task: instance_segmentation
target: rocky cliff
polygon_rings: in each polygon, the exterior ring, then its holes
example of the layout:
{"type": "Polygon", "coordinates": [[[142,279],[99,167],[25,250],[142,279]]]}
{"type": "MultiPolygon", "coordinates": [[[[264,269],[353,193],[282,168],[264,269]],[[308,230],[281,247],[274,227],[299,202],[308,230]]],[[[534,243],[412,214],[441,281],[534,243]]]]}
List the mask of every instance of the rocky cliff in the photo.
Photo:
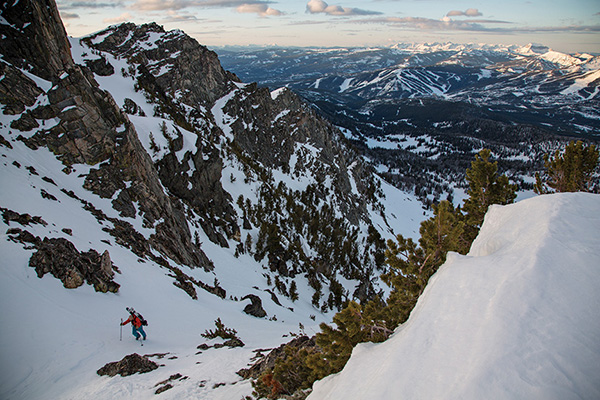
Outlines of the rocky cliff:
{"type": "MultiPolygon", "coordinates": [[[[116,65],[110,75],[122,80],[121,93],[112,93],[138,127],[164,186],[185,204],[188,218],[193,226],[200,226],[210,240],[225,247],[235,247],[237,253],[252,251],[258,261],[265,259],[272,270],[287,276],[314,270],[316,263],[327,276],[325,282],[336,281],[336,274],[343,269],[348,277],[366,280],[376,266],[373,254],[382,251],[363,241],[371,221],[369,212],[378,209],[379,190],[371,168],[346,146],[338,130],[320,117],[291,91],[282,89],[271,92],[254,84],[241,83],[236,76],[223,70],[215,54],[181,31],[166,32],[158,24],[121,24],[75,42],[81,65],[116,65]],[[243,173],[246,195],[233,195],[240,189],[226,188],[234,183],[236,171],[243,173]],[[350,243],[358,240],[358,231],[365,232],[362,245],[350,243]],[[302,249],[301,242],[308,242],[309,249],[302,249]],[[302,197],[311,201],[301,206],[302,197]],[[127,95],[126,84],[132,88],[127,95]],[[156,144],[166,139],[165,145],[156,144]]],[[[99,79],[106,67],[95,72],[99,79]]]]}
{"type": "MultiPolygon", "coordinates": [[[[101,197],[112,199],[113,205],[124,216],[141,215],[146,226],[154,230],[140,256],[154,257],[151,247],[164,256],[184,265],[210,268],[211,263],[197,246],[192,245],[190,232],[178,201],[169,197],[164,191],[151,160],[140,143],[134,127],[109,93],[99,89],[92,72],[87,67],[76,65],[73,61],[68,40],[53,1],[16,1],[3,4],[2,14],[8,23],[0,25],[2,56],[6,62],[2,64],[4,78],[0,87],[0,101],[4,106],[4,113],[20,116],[10,124],[29,147],[47,146],[65,165],[65,173],[70,173],[73,164],[85,164],[93,166],[86,177],[85,187],[101,197]],[[32,77],[42,78],[45,82],[34,81],[32,77]]],[[[129,224],[120,224],[122,229],[116,229],[116,223],[113,232],[132,247],[137,233],[129,224]]]]}
{"type": "Polygon", "coordinates": [[[382,194],[372,169],[348,147],[339,131],[287,89],[271,91],[243,82],[222,68],[216,54],[179,30],[167,32],[157,24],[121,24],[80,40],[66,38],[53,1],[39,2],[21,1],[3,5],[7,24],[1,25],[3,57],[0,96],[4,115],[11,115],[9,136],[2,142],[17,140],[32,148],[49,148],[64,165],[64,173],[84,177],[83,188],[110,202],[112,211],[108,213],[71,191],[63,190],[89,210],[119,244],[143,259],[152,260],[174,272],[175,284],[195,298],[195,286],[225,297],[225,290],[205,284],[185,274],[181,267],[212,269],[213,263],[202,250],[202,237],[238,255],[246,254],[269,270],[268,282],[285,296],[295,297],[292,281],[297,274],[305,274],[315,293],[311,302],[324,310],[339,307],[349,296],[367,297],[375,293],[372,284],[373,273],[381,266],[383,243],[380,234],[388,229],[380,202],[382,194]],[[341,284],[342,277],[353,282],[348,288],[341,284]],[[380,220],[375,229],[373,215],[380,220]]]}

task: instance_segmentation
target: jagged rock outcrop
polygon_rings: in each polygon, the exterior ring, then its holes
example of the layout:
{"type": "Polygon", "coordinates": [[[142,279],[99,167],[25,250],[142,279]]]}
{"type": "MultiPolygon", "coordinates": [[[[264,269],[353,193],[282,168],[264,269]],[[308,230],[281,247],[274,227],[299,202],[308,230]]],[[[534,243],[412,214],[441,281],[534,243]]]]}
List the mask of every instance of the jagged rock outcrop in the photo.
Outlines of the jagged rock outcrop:
{"type": "MultiPolygon", "coordinates": [[[[361,171],[365,169],[363,161],[341,143],[339,134],[333,126],[319,117],[296,95],[288,90],[283,90],[273,97],[267,88],[258,88],[256,84],[241,84],[236,76],[223,70],[216,55],[179,30],[167,32],[155,23],[139,25],[128,23],[106,29],[81,41],[92,49],[126,59],[131,67],[124,73],[135,75],[138,88],[143,90],[153,103],[155,113],[173,120],[175,124],[198,135],[195,152],[176,157],[175,153],[181,150],[181,134],[176,132],[171,151],[155,162],[163,185],[193,209],[199,217],[204,230],[211,240],[223,246],[240,231],[238,219],[231,205],[234,200],[223,189],[221,182],[224,165],[222,152],[224,140],[242,163],[253,164],[248,168],[278,169],[295,176],[311,175],[321,182],[331,178],[334,186],[333,193],[321,192],[321,199],[326,200],[332,195],[346,218],[354,224],[366,219],[366,203],[352,191],[350,176],[361,182],[356,186],[362,193],[369,192],[372,179],[361,171]],[[306,149],[302,157],[297,155],[301,143],[309,145],[318,151],[318,164],[307,159],[306,149]],[[220,129],[222,123],[214,113],[222,112],[231,118],[231,137],[220,129]],[[354,163],[359,167],[349,170],[349,166],[354,163]],[[296,155],[299,161],[291,162],[296,155]]],[[[122,105],[135,114],[140,109],[129,101],[122,105]]]]}
{"type": "MultiPolygon", "coordinates": [[[[80,40],[80,45],[90,49],[83,60],[109,54],[128,62],[121,72],[135,91],[144,93],[145,104],[138,104],[127,98],[123,99],[123,109],[137,118],[144,109],[163,121],[153,127],[148,121],[140,124],[140,135],[146,135],[147,146],[162,183],[169,193],[180,200],[192,227],[201,227],[209,240],[224,247],[234,246],[238,254],[251,251],[256,261],[265,260],[270,271],[291,279],[301,271],[314,275],[315,300],[322,295],[321,279],[336,293],[323,299],[329,308],[341,307],[345,294],[335,277],[337,273],[364,283],[368,287],[363,293],[373,293],[371,276],[381,263],[381,248],[374,248],[366,240],[359,246],[358,231],[371,224],[369,212],[380,207],[378,199],[381,193],[371,167],[351,150],[336,127],[321,118],[293,92],[283,89],[272,92],[255,84],[244,84],[221,68],[215,55],[180,31],[166,32],[157,24],[121,24],[80,40]],[[235,199],[223,188],[241,178],[239,172],[243,173],[243,183],[252,188],[252,200],[238,195],[235,199]],[[255,248],[246,238],[256,227],[259,231],[255,248]],[[314,255],[309,257],[300,244],[306,242],[314,255]],[[187,80],[195,82],[196,88],[189,87],[187,80]]],[[[177,285],[193,296],[192,285],[179,280],[177,285]]],[[[291,295],[280,281],[280,293],[291,295]]]]}
{"type": "Polygon", "coordinates": [[[123,359],[117,362],[112,362],[108,363],[97,371],[97,374],[101,376],[106,375],[113,377],[118,374],[124,377],[138,373],[145,373],[150,372],[158,368],[159,365],[145,356],[142,356],[136,353],[134,353],[124,357],[123,359]]]}
{"type": "Polygon", "coordinates": [[[52,81],[58,77],[66,70],[74,65],[70,52],[70,47],[65,30],[55,3],[47,0],[32,1],[8,0],[0,3],[0,12],[7,23],[0,24],[0,41],[3,59],[14,66],[29,71],[45,80],[52,81]]]}
{"type": "Polygon", "coordinates": [[[39,278],[49,273],[62,281],[65,288],[77,288],[86,282],[94,287],[97,292],[117,292],[120,285],[113,281],[114,275],[112,263],[107,250],[101,255],[96,251],[92,249],[86,252],[79,252],[71,242],[62,238],[45,238],[34,245],[37,249],[30,259],[29,265],[35,269],[39,278]]]}
{"type": "Polygon", "coordinates": [[[72,289],[79,287],[85,283],[93,286],[96,291],[105,293],[110,292],[116,293],[119,289],[120,285],[114,281],[114,270],[118,270],[112,263],[109,252],[105,251],[101,256],[96,250],[92,249],[85,252],[80,252],[73,243],[63,238],[47,238],[42,239],[25,230],[18,228],[10,228],[7,232],[9,240],[22,244],[27,248],[36,250],[29,260],[29,266],[35,269],[37,275],[40,279],[47,273],[62,281],[65,288],[72,289]]]}
{"type": "MultiPolygon", "coordinates": [[[[289,90],[270,91],[255,84],[244,84],[222,68],[216,55],[179,30],[168,32],[156,24],[113,26],[73,45],[79,65],[73,62],[63,30],[43,26],[54,21],[38,14],[46,7],[56,10],[52,0],[44,0],[34,6],[30,0],[5,4],[9,24],[0,25],[1,43],[15,40],[24,45],[30,36],[53,42],[49,60],[31,61],[17,53],[15,47],[7,46],[5,60],[16,60],[1,65],[5,77],[0,83],[0,97],[5,113],[18,116],[10,122],[18,137],[30,148],[48,147],[65,166],[64,173],[71,174],[79,163],[92,166],[86,170],[84,188],[109,201],[120,217],[103,215],[92,203],[76,197],[116,240],[117,244],[174,272],[175,284],[195,299],[198,286],[224,298],[225,292],[216,282],[213,287],[176,272],[179,266],[212,268],[212,263],[200,249],[204,237],[222,247],[235,247],[236,256],[245,253],[266,264],[269,272],[284,278],[275,282],[280,293],[293,299],[298,295],[290,280],[301,273],[308,273],[315,292],[313,304],[324,309],[340,307],[349,292],[341,286],[336,275],[370,285],[373,272],[380,264],[366,238],[370,208],[377,207],[377,185],[370,167],[351,150],[335,127],[323,119],[289,90]],[[117,78],[124,89],[112,95],[101,88],[94,78],[100,76],[117,78]],[[43,76],[47,84],[23,71],[41,69],[46,62],[53,64],[43,76]],[[42,21],[27,25],[24,18],[42,21]]],[[[41,194],[53,201],[50,192],[41,194]]]]}
{"type": "MultiPolygon", "coordinates": [[[[106,249],[101,256],[96,250],[91,249],[86,252],[80,252],[73,243],[63,238],[46,238],[42,239],[32,234],[28,231],[13,227],[6,232],[9,240],[23,245],[27,248],[37,250],[30,259],[29,266],[36,270],[36,274],[40,278],[49,273],[63,282],[65,288],[77,288],[85,282],[93,286],[97,292],[117,292],[120,285],[114,281],[114,271],[119,269],[112,262],[108,251],[106,249]]],[[[23,226],[38,225],[45,226],[49,225],[41,217],[22,214],[6,208],[0,208],[3,220],[8,225],[15,222],[23,226]]]]}
{"type": "Polygon", "coordinates": [[[83,39],[87,44],[97,49],[134,61],[143,79],[149,80],[148,84],[154,85],[155,93],[164,93],[175,97],[183,103],[196,107],[209,105],[227,93],[232,82],[239,82],[238,78],[233,74],[223,69],[216,54],[203,46],[180,30],[175,30],[167,32],[159,25],[155,23],[149,23],[138,26],[132,23],[124,23],[83,39]]]}
{"type": "MultiPolygon", "coordinates": [[[[336,202],[344,216],[354,225],[366,219],[366,202],[353,193],[350,180],[354,172],[349,170],[349,165],[354,162],[363,166],[362,161],[341,143],[339,132],[327,121],[317,116],[315,112],[294,93],[286,89],[280,89],[274,100],[269,91],[252,84],[241,89],[234,101],[229,101],[222,110],[229,115],[239,116],[231,125],[234,146],[238,147],[248,158],[259,160],[266,168],[279,169],[292,175],[300,176],[306,174],[314,176],[317,181],[324,181],[328,178],[332,179],[334,187],[331,195],[336,197],[336,202]],[[297,152],[297,146],[301,143],[307,144],[318,150],[318,164],[297,152]]],[[[363,180],[364,176],[354,175],[356,181],[363,180]]],[[[321,192],[321,198],[326,199],[329,193],[321,192]]]]}
{"type": "Polygon", "coordinates": [[[35,102],[37,97],[44,92],[29,78],[21,71],[5,63],[0,63],[0,74],[4,77],[0,82],[0,102],[4,105],[4,115],[17,115],[23,113],[26,107],[31,107],[35,102]]]}
{"type": "MultiPolygon", "coordinates": [[[[213,145],[220,141],[220,132],[206,123],[211,118],[201,111],[210,109],[215,101],[232,90],[239,79],[222,68],[216,54],[180,31],[165,32],[163,28],[155,23],[139,25],[127,23],[102,31],[81,41],[94,49],[127,59],[130,66],[131,73],[135,75],[138,88],[144,91],[154,104],[155,114],[171,118],[182,129],[194,132],[197,136],[195,152],[187,152],[181,159],[174,154],[182,150],[183,140],[176,126],[171,133],[175,136],[170,143],[171,151],[155,163],[161,181],[170,193],[181,200],[194,211],[199,218],[203,229],[210,240],[228,248],[228,242],[239,230],[236,215],[231,205],[233,200],[221,185],[223,165],[219,150],[213,145]]],[[[129,99],[122,106],[133,114],[139,113],[139,107],[129,99]]]]}
{"type": "Polygon", "coordinates": [[[0,43],[3,59],[11,64],[1,64],[5,74],[11,80],[0,83],[0,101],[7,106],[4,112],[15,113],[28,109],[13,127],[27,132],[38,128],[36,120],[50,120],[47,128],[42,127],[34,134],[22,139],[32,148],[45,146],[52,150],[65,165],[67,174],[71,165],[81,163],[97,166],[86,178],[86,188],[105,198],[116,197],[115,202],[123,216],[132,216],[133,210],[142,215],[146,226],[156,230],[149,240],[153,248],[179,264],[210,269],[211,263],[199,247],[193,244],[186,220],[178,201],[166,195],[151,160],[140,143],[134,127],[109,94],[99,89],[93,74],[88,68],[76,65],[72,59],[68,40],[53,0],[26,1],[3,2],[2,14],[8,23],[0,25],[0,43]],[[40,88],[20,70],[28,70],[50,82],[47,88],[40,88]],[[12,88],[20,88],[15,94],[12,88]]]}

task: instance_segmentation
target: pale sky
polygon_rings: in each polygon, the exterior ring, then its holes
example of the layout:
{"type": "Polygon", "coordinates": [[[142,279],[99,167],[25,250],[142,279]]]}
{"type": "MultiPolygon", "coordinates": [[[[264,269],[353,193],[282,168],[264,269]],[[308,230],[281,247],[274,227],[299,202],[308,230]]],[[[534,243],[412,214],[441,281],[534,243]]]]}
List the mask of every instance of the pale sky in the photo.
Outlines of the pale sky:
{"type": "Polygon", "coordinates": [[[201,0],[56,0],[69,36],[79,37],[101,30],[110,25],[128,21],[138,24],[155,21],[167,30],[179,28],[206,46],[243,45],[317,46],[385,46],[401,42],[415,43],[436,42],[507,44],[524,45],[530,43],[544,44],[555,50],[569,53],[580,52],[600,53],[600,0],[372,0],[201,0]]]}

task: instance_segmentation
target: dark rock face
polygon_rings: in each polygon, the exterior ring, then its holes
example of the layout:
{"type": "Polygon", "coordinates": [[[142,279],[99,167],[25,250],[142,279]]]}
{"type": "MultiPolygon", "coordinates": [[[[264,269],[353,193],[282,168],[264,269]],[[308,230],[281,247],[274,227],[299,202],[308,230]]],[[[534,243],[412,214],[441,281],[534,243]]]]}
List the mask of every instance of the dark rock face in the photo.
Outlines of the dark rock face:
{"type": "Polygon", "coordinates": [[[113,281],[114,274],[108,250],[101,255],[96,251],[92,249],[86,252],[79,252],[71,242],[62,238],[45,238],[36,244],[37,252],[30,258],[29,265],[35,269],[39,278],[48,273],[61,280],[65,288],[77,288],[85,282],[94,286],[95,290],[101,292],[117,292],[120,285],[113,281]]]}
{"type": "Polygon", "coordinates": [[[97,374],[101,376],[106,375],[113,377],[118,374],[124,377],[138,373],[145,373],[153,371],[159,367],[156,363],[144,356],[134,353],[124,357],[121,361],[108,363],[97,371],[97,374]]]}
{"type": "MultiPolygon", "coordinates": [[[[130,67],[128,73],[136,77],[138,87],[152,98],[160,115],[168,116],[178,125],[197,134],[196,153],[177,157],[174,153],[181,148],[175,139],[171,152],[155,162],[162,184],[195,212],[204,231],[212,242],[228,247],[228,241],[240,232],[239,222],[232,205],[234,200],[222,187],[223,154],[218,150],[228,146],[245,163],[252,162],[267,170],[280,169],[286,173],[314,175],[321,181],[331,177],[335,186],[333,195],[342,212],[353,225],[366,218],[366,204],[353,194],[348,172],[348,164],[357,163],[352,173],[356,179],[370,179],[362,162],[339,141],[339,134],[331,124],[318,117],[300,98],[290,91],[284,90],[274,100],[267,88],[258,88],[256,84],[240,84],[238,78],[223,70],[216,55],[179,30],[165,32],[163,28],[154,23],[138,26],[129,23],[110,28],[82,40],[87,46],[128,60],[130,67]],[[214,116],[209,112],[218,100],[236,91],[235,95],[223,106],[223,112],[232,117],[232,138],[228,138],[212,121],[214,116]],[[296,152],[298,143],[307,143],[319,150],[319,165],[304,163],[302,159],[295,164],[295,171],[290,171],[290,161],[296,152]]],[[[131,115],[137,112],[136,105],[126,101],[125,107],[131,115]]],[[[364,191],[366,184],[357,184],[358,188],[364,191]]]]}
{"type": "MultiPolygon", "coordinates": [[[[284,89],[273,93],[254,84],[243,84],[222,69],[215,55],[180,31],[166,32],[156,24],[112,26],[91,37],[82,39],[81,43],[97,52],[106,52],[126,60],[129,66],[120,72],[135,82],[134,88],[143,92],[156,116],[171,122],[159,128],[168,143],[168,152],[150,151],[161,182],[171,195],[181,201],[190,225],[202,228],[209,240],[227,248],[244,236],[242,229],[258,228],[263,235],[273,225],[294,225],[283,230],[286,237],[277,242],[295,242],[294,237],[309,235],[303,228],[324,204],[336,211],[325,215],[321,223],[326,226],[339,214],[344,224],[338,239],[332,238],[333,231],[325,232],[320,241],[339,242],[341,237],[350,242],[361,221],[370,224],[368,206],[375,210],[379,205],[378,181],[373,178],[373,169],[348,147],[337,128],[323,119],[294,93],[284,89]],[[244,172],[244,184],[257,184],[258,205],[247,201],[241,206],[224,188],[226,178],[235,183],[234,174],[223,176],[223,170],[231,168],[244,172]],[[306,178],[313,183],[299,193],[293,193],[284,183],[281,174],[296,179],[306,178]],[[298,204],[309,197],[312,208],[309,212],[302,212],[298,204]],[[274,197],[286,198],[285,206],[272,207],[274,197]],[[185,135],[186,147],[182,152],[185,135]]],[[[330,269],[318,272],[331,278],[342,269],[337,267],[348,261],[333,260],[332,251],[314,258],[327,259],[324,263],[307,262],[301,249],[270,246],[268,250],[254,257],[258,261],[267,256],[270,270],[284,276],[318,265],[332,265],[330,269]]],[[[378,262],[368,254],[365,262],[359,262],[359,256],[350,256],[353,266],[343,269],[347,278],[359,276],[366,282],[370,282],[368,276],[378,262]]],[[[126,99],[123,105],[129,114],[138,115],[140,107],[126,99]]],[[[177,285],[194,297],[193,287],[178,279],[177,285]]],[[[119,209],[127,212],[124,202],[119,201],[119,209]]],[[[315,240],[308,240],[314,248],[319,247],[315,240]]]]}
{"type": "MultiPolygon", "coordinates": [[[[86,282],[94,287],[96,291],[105,293],[110,292],[116,293],[121,285],[114,281],[114,270],[118,270],[112,263],[109,252],[105,251],[101,256],[94,248],[86,252],[81,252],[69,241],[63,238],[48,238],[40,239],[29,232],[18,228],[11,228],[6,232],[10,241],[23,244],[27,248],[36,250],[29,260],[29,266],[35,269],[37,276],[41,279],[47,272],[62,281],[65,288],[77,288],[86,282]]],[[[25,224],[43,222],[35,222],[37,217],[29,220],[27,213],[12,221],[19,221],[25,224]]],[[[18,213],[4,211],[5,221],[7,216],[18,213]]]]}
{"type": "MultiPolygon", "coordinates": [[[[241,252],[252,251],[252,243],[241,247],[242,229],[258,228],[261,250],[254,258],[259,261],[267,257],[270,270],[286,277],[314,269],[314,265],[327,265],[328,269],[315,271],[332,281],[338,273],[369,281],[370,271],[376,266],[366,247],[352,246],[361,221],[370,224],[367,206],[378,206],[373,186],[377,186],[369,168],[345,143],[336,127],[322,119],[292,92],[283,90],[273,94],[255,84],[242,84],[234,75],[223,70],[216,55],[180,31],[166,32],[156,24],[114,26],[80,42],[95,55],[78,66],[72,60],[64,29],[50,26],[57,11],[53,0],[22,0],[15,4],[2,6],[7,23],[0,26],[0,43],[11,43],[1,49],[4,62],[0,64],[4,77],[0,84],[0,99],[5,113],[15,115],[11,128],[24,133],[16,136],[31,149],[46,147],[65,165],[64,173],[72,173],[74,163],[93,166],[85,176],[84,188],[111,202],[119,217],[108,217],[88,202],[82,203],[119,245],[129,249],[142,259],[149,259],[174,272],[173,265],[212,269],[213,265],[201,249],[200,227],[211,241],[225,247],[233,245],[241,252]],[[94,77],[117,74],[107,52],[127,62],[120,72],[145,99],[123,99],[122,111],[109,93],[100,89],[94,77]],[[163,148],[155,151],[154,132],[139,132],[141,138],[151,140],[146,152],[128,115],[142,116],[150,110],[162,120],[163,148]],[[252,185],[257,200],[234,198],[223,188],[239,179],[238,172],[244,173],[243,184],[252,185]],[[31,37],[33,44],[47,42],[52,50],[39,59],[33,59],[35,51],[20,52],[12,43],[26,44],[31,37]],[[142,236],[126,218],[140,219],[143,227],[153,233],[142,236]],[[296,191],[285,185],[291,177],[302,182],[303,189],[296,191]],[[318,255],[307,257],[300,245],[303,238],[318,255]],[[49,82],[29,78],[48,63],[48,69],[38,75],[49,82]],[[329,251],[321,242],[328,242],[347,253],[329,251]],[[328,225],[341,225],[341,229],[331,230],[328,225]],[[47,16],[39,14],[46,9],[50,10],[47,16]],[[287,229],[271,229],[279,224],[287,229]],[[315,229],[304,229],[311,222],[315,229]],[[350,259],[352,266],[342,268],[350,259]]],[[[224,298],[224,290],[175,273],[175,284],[194,298],[198,287],[224,298]]],[[[259,298],[248,297],[252,303],[246,307],[248,312],[259,317],[266,315],[259,298]]],[[[40,251],[36,265],[51,257],[40,251]]],[[[68,285],[75,285],[80,281],[71,275],[68,285]]],[[[140,129],[150,129],[150,125],[139,123],[140,129]]]]}
{"type": "Polygon", "coordinates": [[[6,224],[10,225],[11,220],[12,221],[16,222],[24,226],[32,224],[40,224],[47,227],[47,224],[41,217],[37,216],[32,216],[28,214],[21,214],[9,209],[3,208],[0,207],[0,211],[2,214],[3,219],[6,224]]]}
{"type": "Polygon", "coordinates": [[[42,94],[42,90],[29,78],[19,70],[5,63],[0,63],[0,74],[4,76],[0,83],[0,103],[5,104],[4,114],[9,115],[16,115],[25,111],[25,107],[31,107],[39,95],[42,94]]]}
{"type": "Polygon", "coordinates": [[[223,345],[225,347],[233,348],[238,347],[244,347],[245,345],[241,339],[237,338],[233,338],[224,342],[223,345]]]}
{"type": "Polygon", "coordinates": [[[45,0],[37,1],[18,1],[10,0],[3,2],[0,6],[1,14],[10,24],[0,24],[0,44],[4,60],[20,68],[26,69],[31,68],[31,72],[49,81],[53,81],[64,71],[72,67],[73,63],[70,53],[70,45],[57,8],[54,2],[45,0]]]}
{"type": "Polygon", "coordinates": [[[94,47],[99,50],[108,52],[126,58],[135,57],[142,70],[140,71],[149,84],[156,85],[156,93],[164,92],[170,94],[181,91],[182,102],[189,105],[196,106],[211,104],[228,92],[232,81],[240,82],[237,77],[223,69],[216,54],[178,30],[167,32],[155,22],[138,26],[132,23],[126,23],[102,32],[85,39],[89,43],[96,37],[104,35],[110,30],[110,34],[94,47]],[[139,43],[153,41],[156,46],[149,49],[144,48],[139,43]],[[169,73],[154,76],[157,72],[169,68],[169,73]],[[156,40],[156,34],[160,34],[160,39],[156,40]]]}
{"type": "Polygon", "coordinates": [[[307,174],[315,177],[318,182],[332,177],[334,188],[332,195],[336,197],[336,201],[345,217],[354,225],[365,219],[367,211],[365,201],[352,193],[348,166],[354,162],[359,168],[351,172],[357,182],[366,178],[357,172],[364,168],[364,162],[342,144],[335,127],[320,117],[293,92],[283,88],[274,101],[266,88],[257,88],[255,83],[242,88],[233,101],[228,102],[223,110],[229,115],[239,116],[231,126],[234,139],[234,146],[238,147],[242,153],[251,159],[259,160],[267,168],[278,169],[296,176],[307,174]],[[306,161],[294,151],[299,143],[310,145],[318,150],[318,165],[306,161]],[[291,160],[295,154],[298,160],[290,171],[291,160]]]}
{"type": "MultiPolygon", "coordinates": [[[[198,135],[196,146],[199,151],[185,154],[181,161],[174,153],[180,150],[183,142],[180,132],[175,128],[171,151],[164,157],[156,162],[155,167],[162,183],[171,193],[194,211],[204,231],[212,242],[228,247],[227,239],[232,238],[239,230],[235,211],[231,205],[233,200],[221,185],[223,162],[215,143],[219,141],[220,132],[207,124],[207,116],[201,113],[200,109],[210,109],[215,101],[231,91],[239,80],[233,75],[223,70],[216,54],[180,31],[165,32],[162,27],[154,23],[139,25],[127,23],[106,30],[82,40],[90,47],[128,60],[132,74],[136,76],[138,86],[151,96],[160,115],[170,116],[177,125],[198,135]],[[149,48],[140,44],[151,41],[155,44],[149,48]],[[189,113],[181,107],[182,103],[192,108],[189,113]],[[103,37],[102,41],[95,43],[94,38],[103,37]]],[[[139,107],[130,100],[125,100],[124,109],[131,114],[139,113],[139,107]]]]}
{"type": "Polygon", "coordinates": [[[248,304],[244,309],[244,313],[260,318],[266,317],[267,313],[263,308],[261,299],[257,295],[249,294],[245,296],[240,300],[244,300],[248,299],[251,300],[251,304],[248,304]]]}
{"type": "Polygon", "coordinates": [[[172,388],[173,388],[172,382],[178,381],[182,381],[188,379],[189,377],[181,375],[180,373],[177,373],[172,375],[167,379],[160,382],[155,385],[156,389],[155,394],[159,394],[163,392],[172,388]]]}
{"type": "MultiPolygon", "coordinates": [[[[86,179],[86,188],[102,197],[111,198],[119,190],[116,206],[123,216],[133,216],[135,202],[148,227],[154,227],[156,232],[149,240],[151,246],[165,256],[180,264],[211,269],[212,264],[200,249],[192,243],[189,229],[178,200],[169,198],[164,192],[153,164],[140,143],[133,126],[108,93],[99,89],[92,73],[88,68],[75,65],[71,57],[69,43],[53,0],[27,1],[2,4],[2,14],[9,24],[0,24],[0,42],[3,59],[12,63],[0,65],[9,80],[0,82],[0,101],[7,106],[4,112],[17,113],[33,105],[39,96],[47,96],[47,103],[31,110],[15,122],[14,129],[28,131],[38,128],[36,119],[58,119],[59,123],[48,129],[41,129],[29,139],[22,139],[32,148],[47,146],[67,167],[78,162],[96,166],[86,179]],[[46,94],[17,68],[27,69],[52,83],[52,87],[46,94]]],[[[101,61],[91,66],[104,75],[110,73],[110,68],[101,61]]]]}
{"type": "Polygon", "coordinates": [[[87,60],[86,65],[91,71],[100,76],[108,76],[113,75],[115,71],[113,66],[107,62],[106,58],[102,57],[94,60],[87,60]]]}

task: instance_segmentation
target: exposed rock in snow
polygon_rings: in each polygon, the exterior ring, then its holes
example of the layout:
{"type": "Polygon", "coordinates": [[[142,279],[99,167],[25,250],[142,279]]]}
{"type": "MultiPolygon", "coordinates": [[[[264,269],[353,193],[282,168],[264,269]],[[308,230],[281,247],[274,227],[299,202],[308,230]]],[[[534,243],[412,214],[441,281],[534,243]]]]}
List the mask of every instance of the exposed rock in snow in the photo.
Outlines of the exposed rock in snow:
{"type": "Polygon", "coordinates": [[[118,374],[124,377],[130,375],[137,373],[144,373],[152,371],[160,367],[155,362],[148,359],[148,357],[134,353],[124,357],[123,359],[117,362],[112,362],[108,363],[97,371],[98,375],[106,375],[113,377],[118,374]]]}
{"type": "Polygon", "coordinates": [[[266,311],[262,308],[262,300],[258,296],[251,294],[244,296],[241,300],[249,299],[252,302],[243,309],[245,313],[259,318],[263,318],[267,315],[266,311]]]}

